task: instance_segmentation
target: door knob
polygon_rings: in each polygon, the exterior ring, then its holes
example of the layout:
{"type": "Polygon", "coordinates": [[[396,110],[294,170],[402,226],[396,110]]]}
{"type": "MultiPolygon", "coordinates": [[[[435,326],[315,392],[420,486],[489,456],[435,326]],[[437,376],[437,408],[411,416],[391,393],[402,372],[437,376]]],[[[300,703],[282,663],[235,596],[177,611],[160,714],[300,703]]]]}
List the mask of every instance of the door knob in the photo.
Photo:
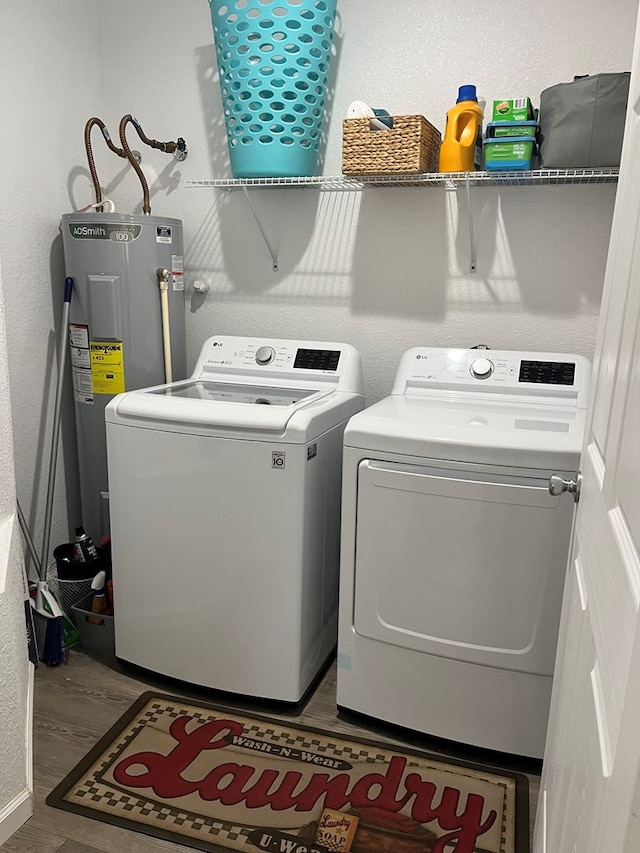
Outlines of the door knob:
{"type": "Polygon", "coordinates": [[[566,479],[557,474],[552,474],[549,478],[548,488],[551,495],[558,496],[566,492],[574,495],[574,499],[577,504],[580,494],[581,483],[582,477],[581,472],[577,472],[576,479],[566,479]]]}

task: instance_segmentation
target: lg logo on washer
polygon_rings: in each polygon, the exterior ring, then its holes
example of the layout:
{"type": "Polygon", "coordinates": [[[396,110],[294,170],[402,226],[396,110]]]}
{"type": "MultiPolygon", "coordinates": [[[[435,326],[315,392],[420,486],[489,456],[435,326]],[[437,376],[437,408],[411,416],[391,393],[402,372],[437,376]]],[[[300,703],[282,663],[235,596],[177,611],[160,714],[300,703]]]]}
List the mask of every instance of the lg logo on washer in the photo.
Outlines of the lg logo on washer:
{"type": "Polygon", "coordinates": [[[272,451],[272,460],[271,467],[275,469],[285,469],[286,455],[286,451],[272,451]]]}

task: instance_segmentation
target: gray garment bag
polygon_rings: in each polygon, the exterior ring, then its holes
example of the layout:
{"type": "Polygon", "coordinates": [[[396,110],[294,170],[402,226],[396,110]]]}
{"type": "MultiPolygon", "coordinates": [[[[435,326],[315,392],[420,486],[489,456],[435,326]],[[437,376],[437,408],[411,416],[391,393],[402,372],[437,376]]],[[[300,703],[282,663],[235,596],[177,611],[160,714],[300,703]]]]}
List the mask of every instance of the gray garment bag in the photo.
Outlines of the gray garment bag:
{"type": "Polygon", "coordinates": [[[578,78],[569,83],[559,83],[541,92],[539,116],[539,163],[542,168],[615,168],[619,166],[621,153],[630,78],[630,72],[604,73],[578,78]]]}

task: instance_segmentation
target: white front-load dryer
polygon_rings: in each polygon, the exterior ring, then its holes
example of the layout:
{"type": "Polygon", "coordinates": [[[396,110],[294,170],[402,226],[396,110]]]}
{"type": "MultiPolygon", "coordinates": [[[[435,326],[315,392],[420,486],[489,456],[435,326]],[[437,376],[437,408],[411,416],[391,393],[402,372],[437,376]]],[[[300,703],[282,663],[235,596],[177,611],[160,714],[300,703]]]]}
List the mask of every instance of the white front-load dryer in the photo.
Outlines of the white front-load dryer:
{"type": "Polygon", "coordinates": [[[163,386],[127,392],[114,398],[106,409],[114,594],[116,657],[159,674],[213,689],[271,700],[298,703],[336,646],[342,442],[345,424],[364,404],[360,355],[347,344],[214,336],[205,342],[191,379],[163,386]]]}
{"type": "Polygon", "coordinates": [[[341,567],[337,691],[338,706],[431,735],[499,751],[533,757],[543,756],[561,605],[574,507],[574,494],[550,494],[549,479],[553,473],[576,483],[587,403],[591,363],[580,355],[416,348],[403,355],[391,395],[351,418],[344,435],[341,567]]]}

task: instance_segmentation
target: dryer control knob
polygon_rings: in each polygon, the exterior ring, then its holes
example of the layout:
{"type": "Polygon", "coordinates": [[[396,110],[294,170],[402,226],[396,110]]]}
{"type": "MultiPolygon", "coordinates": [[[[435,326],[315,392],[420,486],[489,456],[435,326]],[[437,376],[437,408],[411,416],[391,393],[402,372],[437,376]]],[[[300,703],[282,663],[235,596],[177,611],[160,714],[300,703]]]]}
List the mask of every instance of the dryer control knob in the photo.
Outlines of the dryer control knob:
{"type": "Polygon", "coordinates": [[[471,363],[470,370],[473,377],[480,379],[486,379],[493,373],[494,367],[493,363],[488,358],[478,358],[471,363]]]}
{"type": "Polygon", "coordinates": [[[267,346],[261,346],[256,352],[255,359],[256,363],[260,365],[265,365],[271,363],[275,357],[275,351],[273,347],[267,346]]]}

